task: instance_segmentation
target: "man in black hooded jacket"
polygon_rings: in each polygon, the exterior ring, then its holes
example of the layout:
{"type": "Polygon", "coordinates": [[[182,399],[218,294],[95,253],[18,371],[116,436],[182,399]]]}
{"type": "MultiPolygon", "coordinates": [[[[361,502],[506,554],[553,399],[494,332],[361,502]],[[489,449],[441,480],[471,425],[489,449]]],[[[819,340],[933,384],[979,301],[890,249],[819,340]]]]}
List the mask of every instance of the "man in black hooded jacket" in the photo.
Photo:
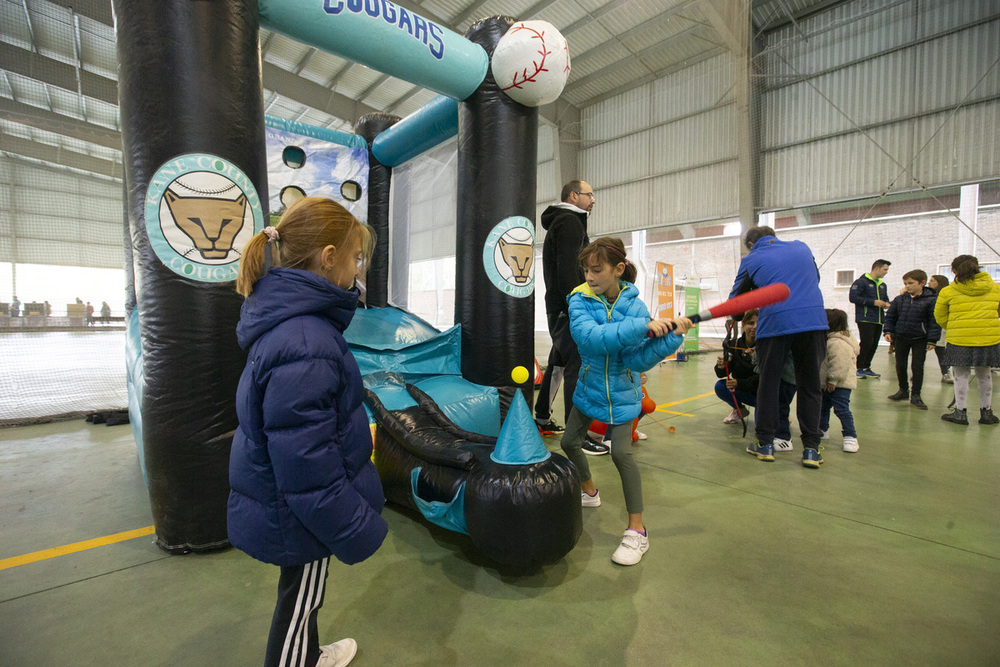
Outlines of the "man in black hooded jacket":
{"type": "MultiPolygon", "coordinates": [[[[535,406],[536,421],[543,434],[561,433],[564,429],[551,419],[551,405],[559,385],[559,373],[561,368],[565,414],[564,419],[568,417],[572,404],[572,398],[580,371],[581,359],[575,342],[570,335],[567,297],[573,289],[586,281],[579,260],[579,253],[589,242],[587,231],[587,219],[596,201],[593,189],[586,181],[574,180],[563,185],[560,203],[549,206],[541,215],[541,224],[546,233],[543,245],[542,266],[546,292],[545,303],[549,330],[552,342],[547,364],[535,406]]],[[[609,447],[588,440],[583,447],[585,453],[593,455],[608,454],[609,447]]]]}

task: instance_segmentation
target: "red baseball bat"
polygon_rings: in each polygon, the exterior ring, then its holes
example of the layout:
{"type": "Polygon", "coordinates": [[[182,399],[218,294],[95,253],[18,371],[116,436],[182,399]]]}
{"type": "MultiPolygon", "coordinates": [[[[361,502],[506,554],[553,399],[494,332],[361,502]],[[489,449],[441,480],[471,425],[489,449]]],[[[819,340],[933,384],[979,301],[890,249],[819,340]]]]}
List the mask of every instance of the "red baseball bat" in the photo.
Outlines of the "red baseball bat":
{"type": "MultiPolygon", "coordinates": [[[[779,303],[787,299],[790,293],[788,286],[783,283],[775,283],[758,289],[752,290],[727,300],[709,309],[690,316],[691,321],[696,324],[711,319],[744,313],[749,310],[779,303]]],[[[654,336],[651,331],[650,337],[654,336]]]]}

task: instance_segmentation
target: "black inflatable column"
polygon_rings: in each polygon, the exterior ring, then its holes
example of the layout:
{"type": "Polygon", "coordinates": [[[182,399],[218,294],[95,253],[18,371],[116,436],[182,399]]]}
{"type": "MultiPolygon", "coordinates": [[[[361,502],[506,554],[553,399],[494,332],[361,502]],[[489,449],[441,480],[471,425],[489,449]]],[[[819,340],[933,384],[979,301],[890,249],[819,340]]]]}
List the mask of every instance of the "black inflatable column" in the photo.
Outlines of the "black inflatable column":
{"type": "MultiPolygon", "coordinates": [[[[236,424],[235,391],[245,360],[234,335],[242,299],[234,290],[229,268],[184,262],[218,254],[182,237],[170,242],[184,247],[168,262],[159,220],[146,220],[147,205],[155,198],[194,207],[207,203],[214,217],[171,209],[172,220],[194,238],[200,234],[192,225],[205,228],[203,235],[214,239],[213,226],[246,231],[245,219],[229,212],[242,204],[259,216],[267,187],[257,2],[253,0],[218,0],[210,2],[183,0],[114,0],[119,70],[119,89],[129,218],[144,369],[142,400],[144,454],[157,543],[173,553],[216,548],[227,545],[226,513],[229,449],[236,424]],[[199,187],[198,173],[231,180],[244,194],[238,198],[222,188],[199,187]],[[205,171],[172,180],[162,175],[184,172],[185,159],[203,163],[205,171]],[[190,187],[187,191],[176,183],[186,178],[190,187]]],[[[234,240],[221,232],[216,246],[231,244],[226,253],[239,253],[234,240]]]]}
{"type": "MultiPolygon", "coordinates": [[[[512,267],[520,261],[522,270],[529,269],[522,262],[534,256],[533,242],[536,190],[537,109],[517,103],[500,90],[490,71],[478,89],[459,105],[456,289],[456,321],[462,325],[462,373],[466,379],[479,384],[502,387],[515,385],[511,372],[520,365],[530,372],[533,366],[534,293],[530,282],[509,281],[497,275],[491,259],[503,223],[518,217],[526,218],[531,229],[524,245],[519,244],[525,238],[520,229],[506,243],[505,259],[512,267]]],[[[509,17],[497,16],[480,20],[471,26],[464,36],[482,46],[491,57],[497,43],[516,20],[509,17]]],[[[530,381],[516,385],[528,392],[532,390],[530,381]]]]}
{"type": "Polygon", "coordinates": [[[374,307],[383,307],[388,305],[389,255],[389,210],[391,177],[392,169],[380,163],[372,154],[371,147],[374,140],[379,134],[400,120],[398,116],[381,113],[373,113],[364,116],[358,120],[355,126],[355,133],[365,139],[369,147],[368,212],[368,223],[376,233],[377,241],[366,278],[366,305],[374,307]]]}

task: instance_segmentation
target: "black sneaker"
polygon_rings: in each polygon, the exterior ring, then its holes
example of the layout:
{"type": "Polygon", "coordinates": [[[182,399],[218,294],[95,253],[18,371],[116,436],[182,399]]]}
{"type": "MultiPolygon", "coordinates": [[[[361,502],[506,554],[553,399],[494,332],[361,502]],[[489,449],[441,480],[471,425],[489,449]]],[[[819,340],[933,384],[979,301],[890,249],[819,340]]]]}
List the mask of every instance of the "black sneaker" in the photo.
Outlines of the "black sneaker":
{"type": "Polygon", "coordinates": [[[897,401],[909,399],[910,395],[908,390],[901,389],[887,398],[890,400],[897,401]]]}
{"type": "Polygon", "coordinates": [[[564,427],[558,424],[554,420],[550,419],[543,422],[537,419],[535,419],[538,428],[542,436],[559,434],[565,431],[564,427]]]}
{"type": "Polygon", "coordinates": [[[582,445],[582,449],[585,454],[595,456],[605,455],[610,452],[610,448],[600,443],[594,441],[587,437],[582,445]]]}
{"type": "Polygon", "coordinates": [[[1000,423],[1000,418],[993,414],[992,409],[988,408],[981,408],[981,416],[978,423],[985,425],[994,425],[1000,423]]]}
{"type": "Polygon", "coordinates": [[[922,400],[919,394],[913,394],[910,399],[910,404],[917,409],[926,410],[929,408],[922,400]]]}

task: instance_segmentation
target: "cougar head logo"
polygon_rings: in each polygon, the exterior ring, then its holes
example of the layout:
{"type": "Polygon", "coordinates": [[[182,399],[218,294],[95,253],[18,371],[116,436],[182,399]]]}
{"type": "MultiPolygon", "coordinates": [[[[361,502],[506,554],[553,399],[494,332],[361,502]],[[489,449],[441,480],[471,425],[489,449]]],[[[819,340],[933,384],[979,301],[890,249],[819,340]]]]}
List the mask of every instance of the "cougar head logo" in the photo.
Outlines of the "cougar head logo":
{"type": "Polygon", "coordinates": [[[527,283],[530,278],[530,271],[533,260],[533,246],[529,244],[509,243],[501,237],[499,244],[504,261],[511,270],[516,284],[522,284],[527,283]]]}
{"type": "Polygon", "coordinates": [[[181,197],[167,189],[164,196],[172,216],[178,227],[192,242],[203,258],[207,260],[224,259],[232,249],[233,240],[243,226],[247,199],[242,193],[236,200],[231,200],[203,197],[181,197]]]}

